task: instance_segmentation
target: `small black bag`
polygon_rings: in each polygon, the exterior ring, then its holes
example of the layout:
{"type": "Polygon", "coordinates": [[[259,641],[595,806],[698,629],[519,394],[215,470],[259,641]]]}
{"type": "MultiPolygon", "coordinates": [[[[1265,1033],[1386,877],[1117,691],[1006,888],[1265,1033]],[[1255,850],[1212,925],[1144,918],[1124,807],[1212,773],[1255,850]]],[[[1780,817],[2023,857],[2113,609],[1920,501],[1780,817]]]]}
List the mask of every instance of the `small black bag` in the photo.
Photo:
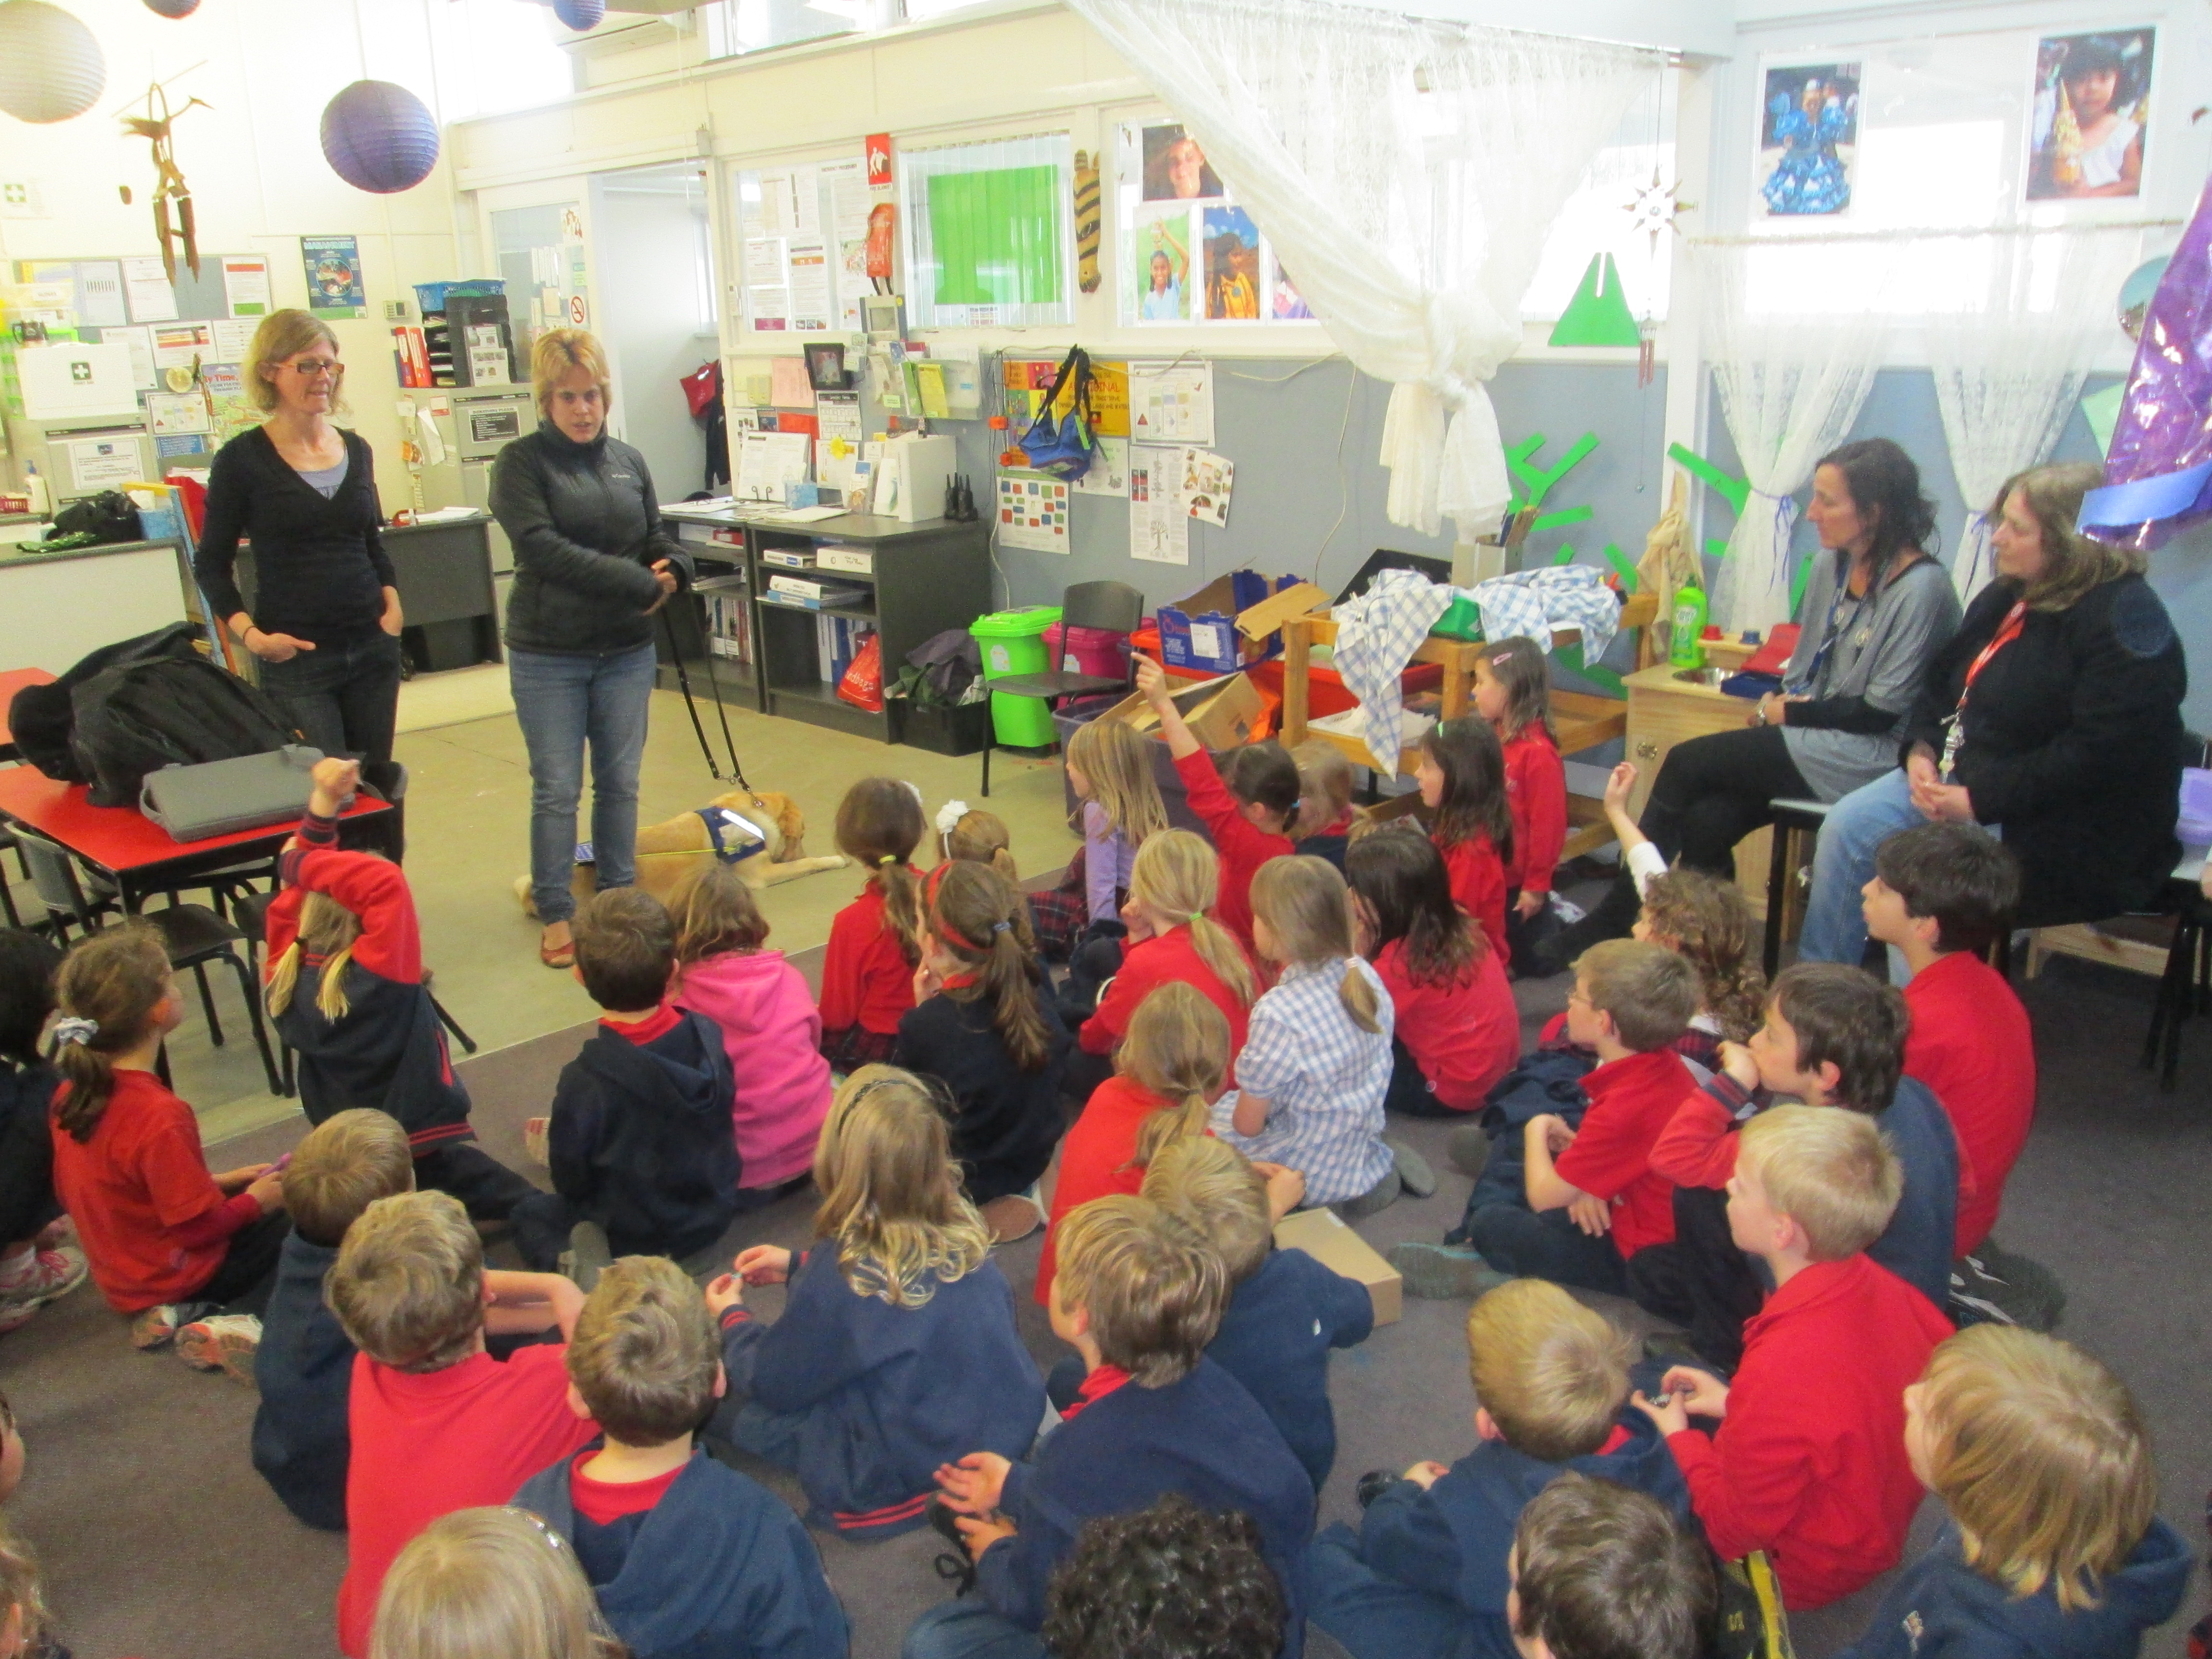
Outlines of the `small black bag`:
{"type": "Polygon", "coordinates": [[[143,538],[139,510],[125,494],[109,489],[71,502],[55,515],[53,536],[90,535],[92,541],[79,544],[88,545],[134,542],[143,538]]]}

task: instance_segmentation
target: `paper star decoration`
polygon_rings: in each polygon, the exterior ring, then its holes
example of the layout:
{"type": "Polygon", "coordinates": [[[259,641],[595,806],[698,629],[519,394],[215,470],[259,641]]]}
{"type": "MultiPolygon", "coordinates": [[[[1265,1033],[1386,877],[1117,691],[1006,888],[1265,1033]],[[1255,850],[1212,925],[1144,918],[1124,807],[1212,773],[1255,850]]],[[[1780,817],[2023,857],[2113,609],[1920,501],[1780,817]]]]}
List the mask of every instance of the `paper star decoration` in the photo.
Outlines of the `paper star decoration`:
{"type": "Polygon", "coordinates": [[[1625,208],[1637,225],[1650,235],[1655,257],[1657,241],[1662,231],[1679,228],[1680,215],[1694,210],[1697,204],[1679,198],[1680,180],[1664,184],[1656,166],[1650,185],[1638,187],[1625,208]]]}

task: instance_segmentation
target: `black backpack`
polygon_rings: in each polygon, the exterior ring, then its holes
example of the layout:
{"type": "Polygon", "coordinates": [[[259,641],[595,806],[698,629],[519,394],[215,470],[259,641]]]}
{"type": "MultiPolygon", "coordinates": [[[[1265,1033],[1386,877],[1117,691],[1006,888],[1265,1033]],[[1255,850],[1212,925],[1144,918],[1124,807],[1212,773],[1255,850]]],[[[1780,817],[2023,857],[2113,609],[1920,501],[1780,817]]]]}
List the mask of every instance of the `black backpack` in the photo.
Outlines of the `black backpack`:
{"type": "Polygon", "coordinates": [[[71,502],[55,515],[53,535],[58,536],[90,535],[92,541],[87,544],[102,544],[132,542],[142,538],[142,524],[139,511],[128,496],[118,491],[107,489],[71,502]]]}

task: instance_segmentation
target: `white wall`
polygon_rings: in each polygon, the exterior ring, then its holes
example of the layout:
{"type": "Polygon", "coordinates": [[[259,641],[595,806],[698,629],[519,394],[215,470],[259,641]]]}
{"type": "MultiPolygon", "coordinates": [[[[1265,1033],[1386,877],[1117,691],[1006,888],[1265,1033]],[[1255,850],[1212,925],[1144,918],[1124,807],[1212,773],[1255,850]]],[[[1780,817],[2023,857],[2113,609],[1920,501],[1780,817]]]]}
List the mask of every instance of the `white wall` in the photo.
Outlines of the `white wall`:
{"type": "Polygon", "coordinates": [[[706,187],[702,164],[685,164],[647,172],[610,175],[593,180],[592,227],[597,246],[597,324],[612,358],[615,380],[614,424],[622,437],[643,453],[662,501],[677,501],[703,484],[704,443],[678,381],[717,355],[712,312],[702,313],[697,258],[707,237],[706,187]]]}

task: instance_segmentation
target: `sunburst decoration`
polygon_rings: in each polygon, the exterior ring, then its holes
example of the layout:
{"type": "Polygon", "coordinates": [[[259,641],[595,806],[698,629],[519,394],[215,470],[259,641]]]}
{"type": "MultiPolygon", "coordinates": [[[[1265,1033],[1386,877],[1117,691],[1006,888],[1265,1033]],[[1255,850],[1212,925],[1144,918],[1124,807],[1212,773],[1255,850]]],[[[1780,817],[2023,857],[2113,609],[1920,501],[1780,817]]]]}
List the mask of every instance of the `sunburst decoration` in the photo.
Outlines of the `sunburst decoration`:
{"type": "Polygon", "coordinates": [[[1680,215],[1695,210],[1697,204],[1680,198],[1680,181],[1664,182],[1656,165],[1650,185],[1638,187],[1624,207],[1639,228],[1644,229],[1650,236],[1652,254],[1656,258],[1658,238],[1664,230],[1680,230],[1680,215]]]}

